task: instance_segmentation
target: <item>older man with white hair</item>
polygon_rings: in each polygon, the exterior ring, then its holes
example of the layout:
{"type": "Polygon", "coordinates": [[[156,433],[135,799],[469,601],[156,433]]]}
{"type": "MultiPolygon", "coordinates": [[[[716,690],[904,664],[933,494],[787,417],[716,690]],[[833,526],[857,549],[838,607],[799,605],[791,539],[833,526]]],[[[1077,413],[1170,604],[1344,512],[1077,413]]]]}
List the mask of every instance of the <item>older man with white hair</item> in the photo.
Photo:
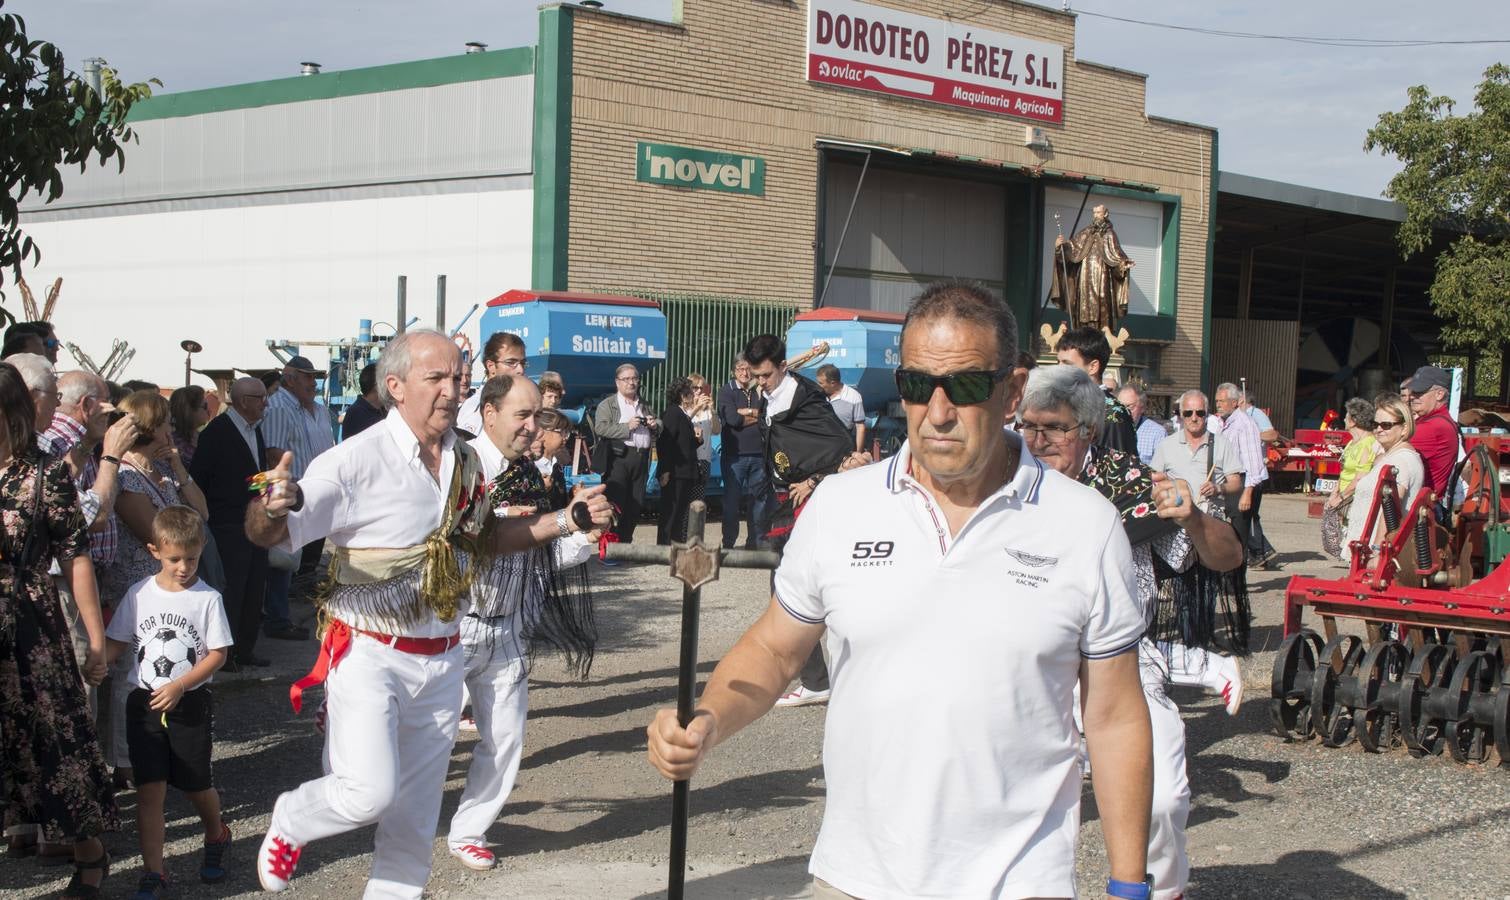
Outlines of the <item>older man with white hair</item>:
{"type": "MultiPolygon", "coordinates": [[[[294,479],[301,478],[313,460],[335,445],[333,422],[327,408],[317,400],[317,371],[308,358],[298,355],[289,359],[282,372],[278,390],[268,396],[261,430],[269,451],[288,451],[292,453],[292,471],[294,479]]],[[[263,631],[270,638],[303,640],[307,636],[292,624],[289,599],[294,571],[274,568],[268,571],[263,608],[263,631]]],[[[300,571],[310,571],[316,566],[323,551],[323,541],[316,541],[306,548],[299,567],[300,571]]],[[[267,661],[256,658],[248,652],[240,662],[264,666],[267,661]]]]}
{"type": "Polygon", "coordinates": [[[568,509],[543,515],[503,518],[493,516],[478,454],[454,434],[463,376],[460,350],[441,332],[414,329],[390,341],[378,363],[378,384],[389,410],[385,420],[313,460],[302,479],[293,479],[290,452],[263,479],[268,489],[248,507],[244,526],[253,543],[291,552],[321,537],[334,546],[333,583],[319,604],[328,623],[315,668],[290,691],[297,710],[304,689],[324,682],[328,708],[325,759],[328,773],[278,797],[256,862],[263,889],[284,891],[306,843],[376,823],[375,851],[365,894],[367,898],[420,898],[429,875],[443,786],[462,704],[463,663],[458,618],[467,611],[466,565],[485,570],[491,558],[607,524],[611,512],[600,487],[582,492],[568,509]]]}
{"type": "MultiPolygon", "coordinates": [[[[1029,376],[1020,410],[1020,433],[1035,457],[1056,470],[1097,490],[1116,506],[1132,550],[1132,562],[1146,623],[1152,628],[1157,618],[1162,584],[1202,582],[1196,565],[1221,572],[1241,565],[1244,552],[1235,530],[1223,519],[1201,512],[1189,483],[1158,472],[1150,472],[1134,454],[1098,446],[1098,432],[1105,424],[1103,393],[1086,373],[1069,365],[1035,369],[1029,376]],[[1163,567],[1155,567],[1155,554],[1163,567]]],[[[1185,835],[1190,795],[1185,763],[1185,732],[1179,711],[1164,689],[1170,673],[1165,656],[1147,635],[1139,645],[1140,674],[1152,726],[1154,767],[1152,814],[1149,833],[1148,870],[1154,879],[1153,896],[1159,900],[1172,900],[1184,894],[1189,872],[1185,835]]],[[[1170,593],[1192,599],[1196,591],[1171,587],[1170,593]]],[[[1235,688],[1240,701],[1241,680],[1235,688]]]]}

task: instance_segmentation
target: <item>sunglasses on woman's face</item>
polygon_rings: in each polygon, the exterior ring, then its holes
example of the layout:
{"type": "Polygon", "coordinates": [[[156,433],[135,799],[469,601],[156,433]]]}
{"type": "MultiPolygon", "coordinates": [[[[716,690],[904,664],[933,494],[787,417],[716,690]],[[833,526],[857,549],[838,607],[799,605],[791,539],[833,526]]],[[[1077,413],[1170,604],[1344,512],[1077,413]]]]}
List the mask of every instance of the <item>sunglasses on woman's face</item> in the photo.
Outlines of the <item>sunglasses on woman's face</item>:
{"type": "Polygon", "coordinates": [[[1195,409],[1193,410],[1182,410],[1180,414],[1185,418],[1197,417],[1204,418],[1208,416],[1208,411],[1204,409],[1195,409]]]}
{"type": "Polygon", "coordinates": [[[1374,425],[1374,430],[1389,430],[1403,423],[1399,420],[1380,420],[1376,419],[1374,425]]]}
{"type": "Polygon", "coordinates": [[[950,403],[956,406],[976,405],[986,401],[990,397],[995,385],[1010,375],[1010,371],[965,371],[939,375],[899,368],[895,373],[895,380],[902,400],[909,403],[922,404],[929,403],[936,389],[942,387],[950,403]]]}

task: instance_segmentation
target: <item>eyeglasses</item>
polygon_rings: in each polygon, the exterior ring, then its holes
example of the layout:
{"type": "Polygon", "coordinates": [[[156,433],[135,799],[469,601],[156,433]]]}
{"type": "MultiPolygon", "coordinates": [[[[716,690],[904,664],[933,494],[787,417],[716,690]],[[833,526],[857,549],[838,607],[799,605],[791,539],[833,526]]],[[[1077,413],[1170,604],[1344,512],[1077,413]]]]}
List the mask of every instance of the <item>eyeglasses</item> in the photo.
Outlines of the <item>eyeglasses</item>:
{"type": "Polygon", "coordinates": [[[640,378],[636,377],[620,377],[615,380],[626,383],[640,383],[640,378]]]}
{"type": "Polygon", "coordinates": [[[895,372],[895,381],[903,401],[918,404],[928,404],[937,388],[942,387],[950,403],[957,406],[963,406],[980,404],[989,398],[996,384],[1011,375],[1010,370],[990,371],[965,371],[939,375],[899,368],[895,372]]]}
{"type": "Polygon", "coordinates": [[[500,365],[507,368],[525,368],[527,365],[527,358],[504,358],[499,360],[495,360],[495,365],[500,365]]]}
{"type": "MultiPolygon", "coordinates": [[[[35,388],[30,389],[31,393],[38,395],[40,397],[47,397],[48,392],[35,388]]],[[[61,392],[55,392],[51,394],[57,402],[61,404],[61,392]]]]}
{"type": "Polygon", "coordinates": [[[1064,443],[1072,434],[1082,431],[1082,426],[1074,425],[1049,424],[1041,425],[1030,423],[1023,423],[1018,430],[1026,438],[1030,440],[1041,440],[1050,444],[1057,444],[1064,443]]]}
{"type": "Polygon", "coordinates": [[[61,342],[55,338],[48,338],[44,340],[44,345],[46,349],[51,350],[57,349],[61,346],[61,342]]]}
{"type": "Polygon", "coordinates": [[[1390,420],[1388,421],[1375,419],[1374,430],[1389,430],[1404,423],[1400,420],[1390,420]]]}
{"type": "Polygon", "coordinates": [[[1180,415],[1185,418],[1197,417],[1204,418],[1208,416],[1208,411],[1204,409],[1197,409],[1195,410],[1181,410],[1180,415]]]}

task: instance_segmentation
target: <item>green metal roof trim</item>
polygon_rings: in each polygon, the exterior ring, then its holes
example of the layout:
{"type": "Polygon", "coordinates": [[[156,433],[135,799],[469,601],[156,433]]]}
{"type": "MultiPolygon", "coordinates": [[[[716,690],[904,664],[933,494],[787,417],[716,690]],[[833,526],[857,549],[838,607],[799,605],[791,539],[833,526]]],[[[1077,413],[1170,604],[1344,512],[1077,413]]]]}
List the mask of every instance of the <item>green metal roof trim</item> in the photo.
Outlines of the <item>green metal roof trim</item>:
{"type": "Polygon", "coordinates": [[[483,80],[532,74],[534,67],[534,47],[514,48],[309,75],[156,96],[135,105],[127,120],[133,122],[197,115],[208,113],[483,80]]]}

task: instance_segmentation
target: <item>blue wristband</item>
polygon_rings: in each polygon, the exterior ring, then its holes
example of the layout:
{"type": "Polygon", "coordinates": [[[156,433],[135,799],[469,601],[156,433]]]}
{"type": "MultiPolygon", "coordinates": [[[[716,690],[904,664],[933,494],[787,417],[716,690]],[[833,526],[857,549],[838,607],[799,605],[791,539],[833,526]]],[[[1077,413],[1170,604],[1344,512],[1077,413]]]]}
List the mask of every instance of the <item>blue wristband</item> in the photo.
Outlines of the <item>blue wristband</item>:
{"type": "Polygon", "coordinates": [[[1106,889],[1107,895],[1128,900],[1151,900],[1152,894],[1152,888],[1151,879],[1140,882],[1131,882],[1108,878],[1106,889]]]}

